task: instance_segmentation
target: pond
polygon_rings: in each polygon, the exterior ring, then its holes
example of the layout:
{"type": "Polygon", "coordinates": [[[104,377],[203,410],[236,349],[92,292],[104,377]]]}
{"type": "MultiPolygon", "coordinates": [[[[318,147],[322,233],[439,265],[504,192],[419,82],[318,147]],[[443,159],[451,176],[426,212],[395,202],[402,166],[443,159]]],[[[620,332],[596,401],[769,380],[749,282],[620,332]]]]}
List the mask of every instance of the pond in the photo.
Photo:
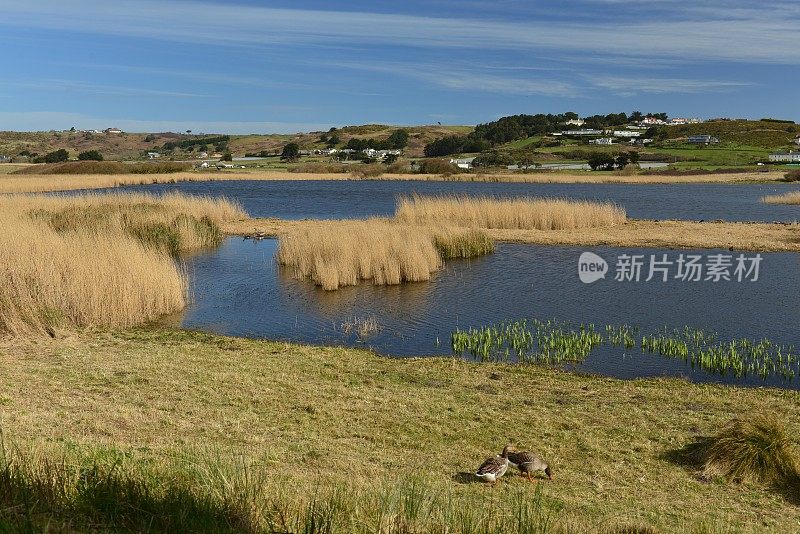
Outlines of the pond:
{"type": "MultiPolygon", "coordinates": [[[[578,260],[584,248],[499,244],[496,253],[479,259],[450,261],[431,281],[384,287],[363,284],[327,293],[307,281],[297,280],[276,265],[273,256],[278,245],[274,239],[257,242],[228,237],[219,249],[186,259],[193,286],[193,303],[179,316],[171,320],[187,328],[232,335],[320,344],[338,344],[367,347],[381,354],[400,357],[451,353],[450,333],[457,328],[479,327],[506,320],[525,318],[554,319],[583,323],[639,326],[644,331],[691,326],[718,333],[721,339],[766,337],[777,343],[800,345],[797,326],[800,322],[800,255],[781,253],[761,254],[757,281],[752,281],[753,271],[739,283],[731,268],[732,281],[685,281],[674,278],[678,255],[734,254],[728,251],[679,251],[595,248],[590,250],[608,262],[610,270],[606,277],[588,285],[578,277],[578,260]],[[645,263],[640,281],[615,281],[615,268],[623,254],[643,256],[645,263]],[[648,261],[651,255],[674,262],[666,283],[659,274],[647,283],[648,261]],[[379,330],[361,339],[343,326],[357,318],[374,318],[379,330]]],[[[765,381],[755,376],[740,380],[695,369],[680,361],[632,350],[604,346],[594,350],[578,370],[625,378],[666,375],[685,376],[692,380],[798,388],[798,379],[788,383],[776,378],[765,381]]]]}
{"type": "Polygon", "coordinates": [[[630,218],[659,219],[789,222],[800,220],[800,206],[769,205],[759,202],[762,196],[797,190],[797,186],[789,184],[537,184],[478,182],[397,181],[245,181],[191,182],[123,187],[123,191],[161,193],[176,191],[190,194],[220,197],[224,196],[240,203],[251,216],[290,219],[316,218],[325,219],[362,218],[372,216],[387,216],[393,214],[397,197],[414,193],[429,195],[445,194],[484,195],[503,197],[516,196],[542,196],[615,202],[626,209],[630,218]]]}

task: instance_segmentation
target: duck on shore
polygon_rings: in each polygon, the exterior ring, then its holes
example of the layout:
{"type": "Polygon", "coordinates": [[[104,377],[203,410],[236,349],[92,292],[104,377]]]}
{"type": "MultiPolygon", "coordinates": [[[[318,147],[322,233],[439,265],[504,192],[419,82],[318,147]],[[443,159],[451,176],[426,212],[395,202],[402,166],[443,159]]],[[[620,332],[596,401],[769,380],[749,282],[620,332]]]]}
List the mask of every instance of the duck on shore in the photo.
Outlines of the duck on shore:
{"type": "Polygon", "coordinates": [[[508,458],[509,463],[519,469],[521,476],[526,476],[530,482],[536,482],[530,475],[538,471],[543,471],[549,480],[553,478],[551,468],[538,454],[527,451],[514,451],[509,453],[508,458]]]}
{"type": "Polygon", "coordinates": [[[509,464],[509,455],[513,450],[512,445],[506,445],[500,455],[488,458],[484,461],[475,473],[475,476],[487,483],[496,484],[497,480],[501,478],[507,471],[509,464]]]}

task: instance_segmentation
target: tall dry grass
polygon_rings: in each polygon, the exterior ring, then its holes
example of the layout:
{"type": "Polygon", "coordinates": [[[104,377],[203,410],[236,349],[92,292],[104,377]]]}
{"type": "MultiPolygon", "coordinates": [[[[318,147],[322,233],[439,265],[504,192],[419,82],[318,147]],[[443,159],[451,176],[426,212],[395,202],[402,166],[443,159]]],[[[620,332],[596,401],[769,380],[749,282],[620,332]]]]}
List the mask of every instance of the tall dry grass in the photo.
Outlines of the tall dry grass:
{"type": "Polygon", "coordinates": [[[392,285],[407,281],[421,281],[430,279],[431,274],[441,268],[442,260],[429,232],[410,225],[401,225],[381,219],[362,221],[342,221],[307,224],[281,237],[276,260],[282,265],[292,269],[296,277],[308,277],[324,289],[331,290],[358,284],[362,280],[370,280],[377,285],[392,285]]]}
{"type": "Polygon", "coordinates": [[[170,254],[208,245],[215,238],[216,222],[241,215],[241,211],[229,202],[174,195],[161,198],[144,195],[89,195],[77,197],[50,197],[29,195],[0,197],[0,306],[0,335],[54,334],[57,328],[96,326],[126,327],[152,320],[161,315],[177,311],[185,306],[187,282],[185,272],[170,254]],[[175,247],[164,246],[166,241],[175,247]]]}
{"type": "MultiPolygon", "coordinates": [[[[223,175],[188,172],[181,172],[172,174],[98,174],[72,175],[68,174],[54,175],[5,175],[0,178],[0,194],[31,193],[55,191],[68,191],[88,189],[113,188],[128,185],[141,185],[161,183],[173,183],[187,181],[211,181],[220,179],[223,175]]],[[[228,175],[233,178],[238,175],[228,175]]]]}
{"type": "Polygon", "coordinates": [[[800,204],[800,191],[792,191],[787,193],[779,195],[769,195],[761,198],[762,202],[770,204],[782,204],[793,205],[800,204]]]}
{"type": "Polygon", "coordinates": [[[414,195],[399,200],[395,217],[400,222],[410,224],[448,224],[468,227],[494,229],[523,229],[554,230],[613,226],[625,223],[626,214],[624,209],[612,203],[607,203],[539,198],[523,198],[501,199],[486,197],[475,198],[460,196],[425,197],[414,195]]]}

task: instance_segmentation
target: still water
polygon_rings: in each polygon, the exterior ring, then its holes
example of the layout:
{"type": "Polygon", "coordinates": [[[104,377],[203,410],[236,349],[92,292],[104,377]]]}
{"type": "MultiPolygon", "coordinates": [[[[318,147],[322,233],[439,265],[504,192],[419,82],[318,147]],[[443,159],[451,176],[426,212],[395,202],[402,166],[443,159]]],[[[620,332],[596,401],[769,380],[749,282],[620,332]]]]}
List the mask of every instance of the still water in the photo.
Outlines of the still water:
{"type": "MultiPolygon", "coordinates": [[[[758,281],[686,282],[674,279],[645,282],[646,271],[639,282],[614,281],[615,264],[620,254],[669,254],[672,261],[680,254],[732,254],[727,251],[675,251],[598,248],[590,249],[610,263],[609,276],[587,285],[578,280],[578,259],[584,248],[500,244],[495,254],[473,260],[451,260],[431,281],[383,287],[364,284],[327,293],[307,281],[297,280],[275,264],[276,240],[254,242],[230,237],[216,250],[186,259],[193,287],[193,302],[181,316],[172,319],[184,327],[231,335],[322,344],[338,344],[367,347],[389,356],[450,354],[450,334],[453,329],[484,326],[504,320],[525,318],[554,319],[588,323],[639,326],[643,332],[689,325],[718,333],[723,340],[736,337],[769,338],[776,343],[799,345],[800,255],[781,253],[762,254],[758,281]],[[343,331],[342,325],[356,318],[376,318],[381,330],[363,339],[343,331]]],[[[716,376],[676,361],[630,349],[627,354],[621,348],[601,347],[593,352],[578,370],[625,378],[666,375],[683,376],[698,381],[734,382],[733,378],[716,376]]],[[[752,385],[770,384],[797,388],[799,380],[789,383],[752,377],[737,382],[752,385]]]]}
{"type": "Polygon", "coordinates": [[[800,220],[800,206],[770,205],[759,202],[762,196],[797,190],[798,186],[789,184],[544,184],[401,181],[355,181],[251,181],[189,182],[123,187],[122,191],[160,193],[176,191],[190,194],[229,198],[240,203],[251,216],[290,219],[316,218],[327,219],[362,218],[372,216],[387,216],[393,214],[397,197],[414,193],[426,195],[443,194],[508,197],[513,196],[539,196],[614,202],[625,208],[630,218],[660,219],[752,221],[778,221],[789,222],[800,220]]]}

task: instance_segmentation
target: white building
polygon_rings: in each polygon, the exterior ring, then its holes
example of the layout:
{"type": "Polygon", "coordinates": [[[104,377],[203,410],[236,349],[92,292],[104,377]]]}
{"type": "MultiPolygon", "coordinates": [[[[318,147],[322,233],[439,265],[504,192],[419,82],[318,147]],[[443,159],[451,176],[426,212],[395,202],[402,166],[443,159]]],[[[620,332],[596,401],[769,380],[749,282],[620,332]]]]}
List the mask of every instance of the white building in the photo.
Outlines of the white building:
{"type": "Polygon", "coordinates": [[[589,141],[590,144],[605,145],[613,145],[613,139],[611,138],[601,138],[597,139],[593,139],[589,141]]]}
{"type": "Polygon", "coordinates": [[[602,135],[604,132],[600,130],[592,129],[583,129],[581,130],[567,130],[560,133],[565,136],[585,136],[602,135]]]}
{"type": "Polygon", "coordinates": [[[450,159],[450,163],[455,165],[459,168],[464,169],[469,169],[473,167],[473,162],[475,157],[468,158],[450,159]]]}
{"type": "Polygon", "coordinates": [[[103,131],[108,134],[122,134],[123,132],[121,129],[117,128],[107,128],[107,129],[103,131]]]}
{"type": "Polygon", "coordinates": [[[161,157],[161,154],[157,152],[148,152],[147,155],[148,159],[156,159],[161,157]]]}
{"type": "Polygon", "coordinates": [[[643,132],[639,131],[623,130],[616,130],[612,132],[615,137],[633,138],[641,136],[643,132]]]}
{"type": "Polygon", "coordinates": [[[799,163],[800,163],[800,152],[796,152],[788,151],[790,152],[773,153],[769,155],[769,161],[772,162],[799,163]]]}
{"type": "Polygon", "coordinates": [[[571,119],[567,121],[566,120],[565,125],[572,126],[582,127],[585,123],[585,121],[581,119],[571,119]]]}

